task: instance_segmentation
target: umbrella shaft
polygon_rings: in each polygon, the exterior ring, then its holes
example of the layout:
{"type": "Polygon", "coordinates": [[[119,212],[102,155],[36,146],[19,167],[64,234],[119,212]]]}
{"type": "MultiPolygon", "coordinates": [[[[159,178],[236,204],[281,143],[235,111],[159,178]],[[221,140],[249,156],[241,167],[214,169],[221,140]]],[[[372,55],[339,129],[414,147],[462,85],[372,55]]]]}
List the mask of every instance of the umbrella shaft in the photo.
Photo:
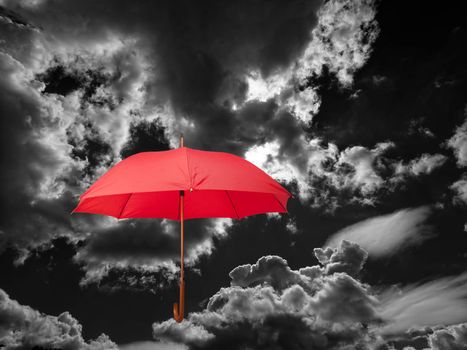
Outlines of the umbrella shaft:
{"type": "Polygon", "coordinates": [[[180,272],[180,280],[184,282],[184,191],[180,191],[180,215],[181,233],[180,254],[181,263],[180,272]]]}

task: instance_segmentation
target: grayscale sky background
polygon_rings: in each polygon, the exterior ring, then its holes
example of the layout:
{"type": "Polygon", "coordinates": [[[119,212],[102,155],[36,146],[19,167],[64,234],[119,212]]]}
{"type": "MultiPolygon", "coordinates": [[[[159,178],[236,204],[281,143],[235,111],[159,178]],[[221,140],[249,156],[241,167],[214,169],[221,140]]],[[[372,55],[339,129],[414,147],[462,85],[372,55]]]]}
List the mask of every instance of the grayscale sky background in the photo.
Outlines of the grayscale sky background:
{"type": "Polygon", "coordinates": [[[244,0],[240,1],[0,0],[0,349],[111,349],[134,350],[159,349],[449,349],[467,349],[467,31],[462,1],[319,0],[295,1],[244,0]],[[84,214],[69,215],[82,192],[111,166],[136,152],[174,149],[182,132],[187,147],[235,153],[258,165],[295,195],[288,203],[289,214],[252,216],[243,220],[217,219],[192,220],[186,223],[187,320],[178,325],[171,318],[178,291],[179,225],[167,220],[123,220],[84,214]]]}

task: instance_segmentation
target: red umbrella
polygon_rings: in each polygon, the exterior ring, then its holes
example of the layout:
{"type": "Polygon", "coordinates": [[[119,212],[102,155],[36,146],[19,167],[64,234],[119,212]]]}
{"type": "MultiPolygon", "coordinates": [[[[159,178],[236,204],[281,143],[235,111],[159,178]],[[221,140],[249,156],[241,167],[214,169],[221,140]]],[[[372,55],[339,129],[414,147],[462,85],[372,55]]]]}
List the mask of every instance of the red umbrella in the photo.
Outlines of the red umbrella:
{"type": "Polygon", "coordinates": [[[287,202],[291,194],[267,174],[251,163],[237,156],[228,153],[204,151],[192,149],[183,146],[183,138],[181,138],[181,148],[167,151],[137,153],[119,162],[96,181],[80,198],[80,202],[73,212],[100,214],[121,218],[164,218],[181,221],[181,227],[180,307],[174,303],[174,317],[177,322],[182,322],[184,315],[184,219],[215,217],[239,219],[251,215],[270,212],[287,212],[287,202]]]}

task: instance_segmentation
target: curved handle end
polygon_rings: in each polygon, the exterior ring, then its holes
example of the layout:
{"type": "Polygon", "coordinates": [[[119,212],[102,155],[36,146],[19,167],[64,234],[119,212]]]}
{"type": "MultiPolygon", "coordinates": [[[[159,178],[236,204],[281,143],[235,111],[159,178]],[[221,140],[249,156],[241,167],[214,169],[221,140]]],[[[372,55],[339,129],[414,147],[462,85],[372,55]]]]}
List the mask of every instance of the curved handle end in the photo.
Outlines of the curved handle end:
{"type": "Polygon", "coordinates": [[[178,303],[174,303],[173,306],[173,313],[175,321],[179,323],[182,322],[183,318],[183,314],[181,313],[180,312],[179,308],[178,303]]]}

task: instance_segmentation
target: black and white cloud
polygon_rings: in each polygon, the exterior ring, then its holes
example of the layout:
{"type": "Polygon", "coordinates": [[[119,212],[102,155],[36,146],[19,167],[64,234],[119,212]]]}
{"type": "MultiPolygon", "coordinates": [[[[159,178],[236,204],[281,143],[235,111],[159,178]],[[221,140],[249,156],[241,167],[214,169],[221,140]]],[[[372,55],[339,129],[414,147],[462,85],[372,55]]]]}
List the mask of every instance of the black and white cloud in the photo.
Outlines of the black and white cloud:
{"type": "Polygon", "coordinates": [[[154,337],[158,340],[185,344],[191,349],[212,349],[223,347],[234,349],[250,348],[259,349],[300,349],[305,348],[328,349],[346,349],[350,348],[373,349],[401,348],[399,344],[422,343],[425,349],[460,349],[465,345],[467,313],[466,292],[466,274],[432,281],[418,285],[409,285],[402,289],[390,288],[380,292],[358,279],[368,254],[356,244],[344,240],[338,248],[316,249],[314,253],[321,265],[307,266],[294,271],[289,267],[286,260],[278,256],[264,256],[255,263],[239,266],[230,272],[231,286],[221,289],[210,298],[204,310],[190,314],[186,320],[179,324],[172,320],[153,324],[154,337]],[[442,323],[456,326],[439,327],[442,323]]]}
{"type": "Polygon", "coordinates": [[[4,291],[0,289],[0,312],[1,316],[0,329],[0,347],[7,349],[31,349],[36,347],[38,349],[60,349],[81,350],[118,349],[117,345],[109,339],[108,335],[102,334],[96,340],[85,341],[82,335],[82,325],[68,312],[64,312],[57,316],[46,315],[28,306],[22,305],[15,300],[11,299],[4,291]]]}
{"type": "Polygon", "coordinates": [[[381,257],[396,254],[402,249],[414,245],[419,244],[434,235],[433,231],[426,223],[431,211],[430,207],[423,207],[408,209],[404,209],[394,213],[364,220],[345,228],[331,236],[324,246],[337,247],[342,240],[347,240],[358,243],[362,247],[371,255],[375,257],[381,257]]]}
{"type": "MultiPolygon", "coordinates": [[[[387,349],[402,344],[423,343],[426,349],[462,349],[467,332],[467,306],[466,299],[467,275],[463,274],[399,288],[376,289],[360,281],[360,275],[368,255],[359,245],[345,240],[336,248],[315,249],[314,253],[321,265],[308,266],[293,270],[284,259],[278,256],[263,256],[256,263],[238,266],[230,272],[231,286],[221,289],[210,298],[205,309],[190,314],[180,325],[173,320],[153,324],[154,341],[136,342],[122,345],[120,349],[213,349],[221,346],[236,349],[248,347],[259,349],[273,347],[279,349],[311,347],[322,349],[345,349],[351,346],[364,349],[376,348],[387,349]]],[[[82,326],[66,311],[57,316],[50,316],[18,303],[0,290],[0,312],[3,320],[0,324],[0,342],[7,349],[25,349],[34,347],[73,349],[119,349],[104,333],[95,340],[85,341],[82,335],[82,326]]]]}
{"type": "Polygon", "coordinates": [[[466,29],[460,4],[364,0],[222,1],[106,1],[0,0],[0,344],[9,349],[47,348],[84,349],[215,349],[222,348],[287,349],[462,349],[467,344],[465,295],[467,260],[467,110],[466,29]],[[292,193],[288,214],[251,217],[241,221],[208,218],[186,222],[186,250],[188,319],[180,325],[169,319],[171,306],[176,296],[179,260],[179,224],[166,220],[123,220],[83,214],[70,214],[82,193],[98,178],[119,161],[135,153],[176,148],[183,133],[187,147],[230,152],[246,158],[278,180],[292,193]]]}
{"type": "MultiPolygon", "coordinates": [[[[321,74],[324,65],[330,68],[344,87],[351,84],[353,74],[365,63],[378,32],[373,3],[296,1],[293,5],[267,2],[252,5],[248,2],[229,3],[205,2],[195,5],[182,2],[161,2],[134,7],[133,2],[97,3],[7,2],[3,4],[3,24],[11,41],[11,36],[23,43],[20,49],[12,44],[3,54],[4,114],[13,121],[4,120],[4,149],[16,149],[15,153],[3,156],[4,198],[13,198],[1,229],[7,240],[23,251],[23,260],[29,249],[49,244],[58,235],[91,242],[76,258],[87,268],[99,264],[107,267],[128,266],[124,250],[129,246],[125,243],[102,259],[95,247],[108,238],[125,239],[123,225],[111,230],[112,221],[95,217],[69,216],[78,196],[100,175],[121,158],[140,151],[175,147],[182,132],[189,146],[230,151],[244,156],[266,169],[279,180],[298,183],[300,198],[308,198],[313,188],[306,174],[314,157],[325,161],[329,152],[337,163],[372,172],[372,160],[383,150],[368,151],[368,161],[344,151],[340,161],[332,144],[325,148],[315,139],[308,142],[304,128],[319,110],[320,96],[306,81],[308,76],[321,74]],[[258,158],[258,152],[269,157],[271,164],[266,164],[258,158]],[[18,123],[22,115],[27,115],[26,123],[18,123]],[[88,18],[84,25],[78,25],[84,17],[88,18]],[[13,102],[18,99],[24,101],[20,106],[13,102]],[[147,17],[146,13],[155,13],[157,17],[147,17]]],[[[333,178],[327,171],[324,176],[333,186],[367,194],[376,190],[381,181],[376,174],[367,183],[361,176],[333,178]]],[[[214,231],[209,226],[221,226],[207,220],[201,234],[190,235],[194,256],[207,253],[214,231]]],[[[168,267],[176,255],[176,235],[162,235],[166,240],[164,255],[150,261],[168,267]]],[[[147,224],[134,222],[136,239],[130,242],[144,241],[145,232],[163,232],[168,230],[165,224],[147,224]]],[[[149,265],[138,260],[137,267],[149,265]]],[[[90,270],[93,277],[101,275],[90,270]]]]}

